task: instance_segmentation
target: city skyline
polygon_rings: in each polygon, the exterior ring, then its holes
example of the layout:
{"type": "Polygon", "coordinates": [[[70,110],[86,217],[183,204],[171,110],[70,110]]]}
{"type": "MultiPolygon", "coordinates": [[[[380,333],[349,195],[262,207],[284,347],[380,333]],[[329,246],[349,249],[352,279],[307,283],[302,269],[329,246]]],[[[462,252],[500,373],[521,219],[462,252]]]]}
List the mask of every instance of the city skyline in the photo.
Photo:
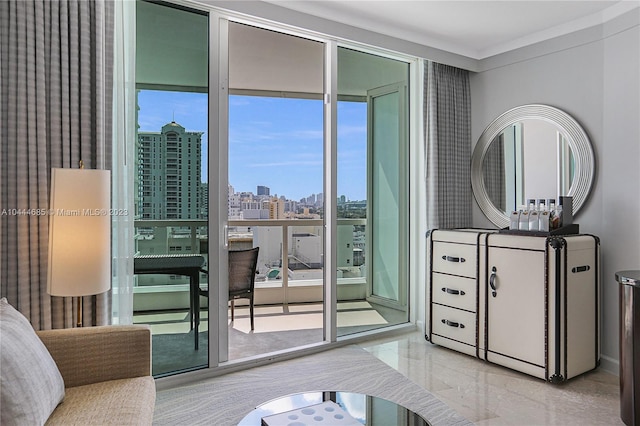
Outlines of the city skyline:
{"type": "MultiPolygon", "coordinates": [[[[229,183],[239,192],[254,192],[259,185],[269,187],[272,193],[296,201],[314,194],[323,193],[323,104],[321,100],[259,97],[230,95],[229,101],[229,183]]],[[[340,102],[338,106],[338,134],[339,138],[338,175],[338,196],[344,195],[350,200],[366,200],[366,103],[340,102]]],[[[191,132],[203,132],[203,142],[208,140],[207,114],[208,108],[207,95],[202,93],[153,91],[141,90],[138,94],[138,132],[159,132],[162,127],[173,120],[191,132]]],[[[208,145],[202,143],[202,181],[207,183],[208,145]]]]}

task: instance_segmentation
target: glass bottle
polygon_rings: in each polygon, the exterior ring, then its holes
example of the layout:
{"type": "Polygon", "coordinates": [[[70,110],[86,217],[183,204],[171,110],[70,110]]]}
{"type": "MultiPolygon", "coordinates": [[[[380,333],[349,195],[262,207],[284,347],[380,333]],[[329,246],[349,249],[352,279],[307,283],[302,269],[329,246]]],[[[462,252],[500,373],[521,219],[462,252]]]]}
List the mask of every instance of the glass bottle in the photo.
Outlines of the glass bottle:
{"type": "Polygon", "coordinates": [[[562,215],[563,206],[562,205],[559,201],[556,205],[555,210],[555,214],[557,218],[558,224],[557,228],[558,227],[559,228],[563,226],[562,215]]]}
{"type": "Polygon", "coordinates": [[[549,229],[552,230],[557,229],[559,226],[559,219],[557,216],[555,199],[549,199],[548,202],[549,206],[548,207],[550,213],[549,217],[550,223],[549,229]]]}

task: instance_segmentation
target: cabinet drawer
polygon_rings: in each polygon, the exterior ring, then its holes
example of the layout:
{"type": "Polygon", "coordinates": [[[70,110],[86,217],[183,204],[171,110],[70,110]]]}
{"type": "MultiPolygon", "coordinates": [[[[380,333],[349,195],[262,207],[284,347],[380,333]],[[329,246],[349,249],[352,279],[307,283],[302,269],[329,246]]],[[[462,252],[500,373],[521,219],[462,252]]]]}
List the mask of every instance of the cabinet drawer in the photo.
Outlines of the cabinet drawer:
{"type": "Polygon", "coordinates": [[[472,278],[468,278],[438,273],[434,272],[432,276],[432,302],[470,311],[476,312],[476,280],[472,278]]]}
{"type": "Polygon", "coordinates": [[[433,260],[432,271],[475,278],[476,274],[476,245],[472,245],[452,243],[438,241],[434,241],[433,246],[433,260]]]}
{"type": "Polygon", "coordinates": [[[476,331],[476,315],[477,314],[435,304],[432,304],[432,333],[471,345],[476,345],[475,333],[476,331]]]}

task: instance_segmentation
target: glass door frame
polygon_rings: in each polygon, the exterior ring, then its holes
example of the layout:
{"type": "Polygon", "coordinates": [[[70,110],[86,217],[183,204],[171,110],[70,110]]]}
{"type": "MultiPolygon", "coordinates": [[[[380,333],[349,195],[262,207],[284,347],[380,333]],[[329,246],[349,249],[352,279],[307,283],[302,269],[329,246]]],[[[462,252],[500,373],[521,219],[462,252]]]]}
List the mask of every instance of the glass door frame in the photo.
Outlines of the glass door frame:
{"type": "MultiPolygon", "coordinates": [[[[345,43],[313,34],[308,34],[269,23],[244,18],[238,19],[231,15],[211,13],[210,46],[217,46],[217,52],[211,52],[210,75],[210,128],[217,125],[218,144],[210,143],[209,164],[218,164],[216,194],[212,193],[210,184],[209,211],[216,211],[216,219],[210,214],[210,230],[215,229],[216,236],[210,231],[209,252],[218,259],[218,264],[210,266],[218,268],[218,279],[212,284],[219,297],[218,312],[213,312],[214,304],[209,305],[210,330],[218,330],[218,339],[209,338],[216,347],[210,346],[210,369],[228,360],[228,338],[226,293],[229,285],[226,280],[227,252],[226,232],[228,225],[225,206],[227,202],[228,174],[228,127],[219,125],[228,122],[228,63],[229,59],[228,44],[228,22],[238,22],[313,40],[323,42],[325,46],[324,81],[324,204],[325,208],[324,225],[325,229],[324,248],[324,340],[322,344],[331,343],[350,338],[350,336],[338,337],[337,316],[337,258],[337,151],[338,47],[345,47],[383,57],[400,60],[409,64],[411,76],[416,74],[418,60],[401,55],[352,43],[345,43]],[[210,319],[217,319],[216,325],[210,319]],[[217,242],[217,247],[211,246],[217,242]],[[217,359],[212,358],[217,353],[217,359]]],[[[413,288],[410,268],[404,268],[402,274],[405,280],[401,293],[402,303],[411,304],[407,289],[413,288]]],[[[404,202],[410,198],[408,181],[412,178],[408,175],[402,176],[404,202]]],[[[412,97],[406,85],[399,89],[405,102],[412,97]]],[[[408,247],[409,242],[405,239],[401,251],[406,260],[411,251],[408,247]]],[[[409,127],[405,141],[415,140],[417,132],[409,127]]],[[[404,111],[403,121],[408,122],[408,115],[414,114],[414,105],[410,105],[409,111],[404,111]]],[[[403,217],[401,226],[408,228],[408,218],[403,217]]],[[[405,161],[408,154],[409,144],[404,143],[405,161]]],[[[409,87],[415,83],[416,78],[410,78],[409,87]]],[[[410,171],[413,165],[407,164],[410,171]]],[[[405,211],[404,216],[411,215],[405,211]]],[[[410,317],[409,322],[416,319],[410,317]]]]}
{"type": "MultiPolygon", "coordinates": [[[[342,41],[326,35],[302,30],[256,17],[250,17],[182,0],[178,0],[171,3],[205,11],[209,14],[209,139],[208,143],[209,185],[209,272],[218,271],[209,277],[209,290],[212,297],[217,294],[218,303],[209,303],[209,367],[159,379],[160,389],[211,375],[212,370],[218,371],[236,368],[240,365],[260,363],[262,358],[258,357],[228,362],[227,296],[228,288],[227,276],[228,248],[227,234],[228,224],[227,212],[228,172],[229,64],[228,37],[229,22],[238,22],[325,43],[324,88],[324,179],[325,233],[324,246],[325,260],[324,287],[324,341],[317,345],[293,348],[288,353],[310,353],[318,351],[317,347],[361,336],[357,335],[337,336],[337,257],[337,129],[337,66],[338,46],[406,62],[410,69],[409,88],[406,92],[409,102],[408,150],[418,155],[409,156],[407,176],[402,177],[408,183],[423,175],[424,149],[421,144],[422,123],[418,119],[422,106],[418,95],[421,91],[423,62],[418,58],[352,42],[342,41]]],[[[422,258],[416,253],[425,253],[425,244],[415,231],[425,234],[426,230],[419,220],[409,220],[409,234],[406,249],[408,295],[406,301],[410,308],[418,300],[424,300],[424,289],[417,291],[417,283],[424,282],[425,270],[422,258]]],[[[370,335],[414,326],[418,318],[415,310],[409,309],[409,323],[363,333],[370,335]]],[[[423,184],[407,185],[405,197],[410,200],[416,196],[422,199],[423,184]]],[[[417,203],[410,203],[408,217],[415,218],[424,213],[424,207],[417,203]]],[[[416,303],[418,313],[424,318],[424,308],[416,303]]],[[[279,358],[272,355],[268,359],[279,358]]]]}
{"type": "Polygon", "coordinates": [[[337,342],[337,242],[338,238],[337,231],[337,117],[338,79],[338,44],[334,41],[326,41],[325,46],[325,65],[324,74],[325,82],[324,153],[324,180],[325,230],[324,251],[325,255],[324,292],[324,330],[325,342],[337,342]]]}
{"type": "Polygon", "coordinates": [[[368,113],[367,122],[368,132],[367,149],[369,153],[367,178],[368,182],[367,195],[367,245],[365,258],[369,259],[367,277],[371,277],[367,284],[367,299],[381,305],[402,310],[408,308],[408,269],[409,265],[403,266],[401,261],[407,257],[409,211],[405,206],[408,202],[408,174],[404,174],[398,177],[398,228],[399,233],[398,246],[398,273],[396,277],[398,281],[398,299],[397,301],[377,295],[373,283],[374,273],[373,257],[374,249],[374,234],[377,230],[374,224],[374,170],[376,166],[374,155],[375,134],[374,127],[375,113],[374,100],[387,95],[398,94],[398,136],[399,145],[398,164],[399,170],[404,170],[407,166],[407,160],[408,154],[407,145],[407,82],[403,81],[370,90],[367,95],[368,113]]]}

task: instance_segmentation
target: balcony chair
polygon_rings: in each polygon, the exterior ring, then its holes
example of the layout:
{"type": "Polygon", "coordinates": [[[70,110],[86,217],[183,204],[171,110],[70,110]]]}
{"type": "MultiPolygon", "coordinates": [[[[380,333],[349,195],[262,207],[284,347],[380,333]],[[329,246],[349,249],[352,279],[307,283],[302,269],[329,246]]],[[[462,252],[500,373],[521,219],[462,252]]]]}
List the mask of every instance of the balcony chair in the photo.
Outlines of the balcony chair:
{"type": "MultiPolygon", "coordinates": [[[[234,300],[245,298],[250,300],[250,314],[251,330],[254,330],[254,289],[259,247],[254,248],[242,250],[232,250],[228,252],[229,297],[231,304],[231,319],[234,320],[234,300]]],[[[199,288],[199,294],[205,297],[209,297],[209,293],[208,289],[199,288]]]]}

